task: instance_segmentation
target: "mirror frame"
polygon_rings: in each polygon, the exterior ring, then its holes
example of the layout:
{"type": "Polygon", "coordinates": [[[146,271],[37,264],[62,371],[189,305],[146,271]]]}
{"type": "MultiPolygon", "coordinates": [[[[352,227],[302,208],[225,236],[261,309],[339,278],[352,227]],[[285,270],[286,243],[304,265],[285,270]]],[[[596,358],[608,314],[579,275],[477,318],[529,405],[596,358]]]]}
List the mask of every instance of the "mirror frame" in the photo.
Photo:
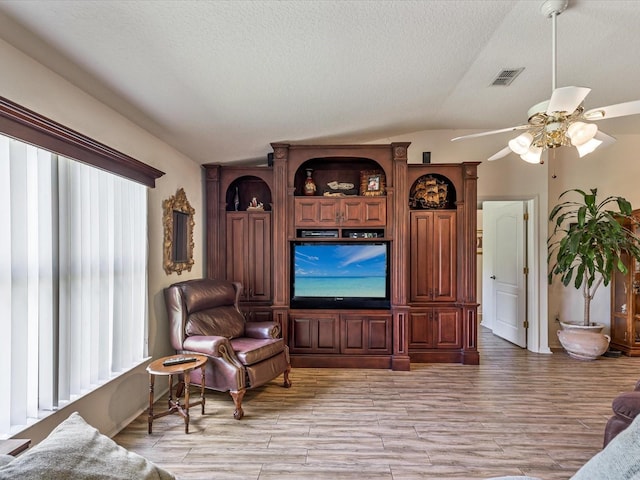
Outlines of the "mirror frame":
{"type": "Polygon", "coordinates": [[[175,196],[173,196],[163,201],[164,250],[164,259],[163,266],[167,275],[175,272],[179,275],[185,270],[190,272],[194,262],[193,256],[194,246],[193,234],[195,223],[194,218],[195,210],[189,203],[183,188],[179,188],[175,196]],[[187,247],[187,259],[183,262],[177,262],[172,256],[174,242],[176,242],[176,236],[181,232],[176,232],[174,226],[174,212],[180,212],[189,216],[186,226],[186,232],[182,233],[187,237],[183,239],[186,243],[187,247]]]}

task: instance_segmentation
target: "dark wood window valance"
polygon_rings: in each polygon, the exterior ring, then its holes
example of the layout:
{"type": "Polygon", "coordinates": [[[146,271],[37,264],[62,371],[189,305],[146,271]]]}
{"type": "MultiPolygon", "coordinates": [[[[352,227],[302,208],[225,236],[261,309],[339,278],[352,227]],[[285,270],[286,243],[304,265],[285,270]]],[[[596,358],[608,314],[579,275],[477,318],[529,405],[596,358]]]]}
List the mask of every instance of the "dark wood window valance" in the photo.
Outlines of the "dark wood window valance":
{"type": "Polygon", "coordinates": [[[102,169],[145,185],[149,187],[155,187],[155,180],[165,173],[64,126],[0,96],[0,132],[6,135],[37,146],[58,154],[102,169]]]}

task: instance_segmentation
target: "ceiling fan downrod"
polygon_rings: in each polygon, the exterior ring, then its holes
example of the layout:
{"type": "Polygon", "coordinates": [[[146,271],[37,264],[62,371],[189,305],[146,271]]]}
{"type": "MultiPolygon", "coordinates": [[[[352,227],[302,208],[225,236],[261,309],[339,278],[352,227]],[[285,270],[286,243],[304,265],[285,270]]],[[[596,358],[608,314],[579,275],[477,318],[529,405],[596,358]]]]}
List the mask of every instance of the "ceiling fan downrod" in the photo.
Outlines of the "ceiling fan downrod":
{"type": "Polygon", "coordinates": [[[552,18],[552,92],[556,89],[557,79],[557,16],[567,9],[568,4],[568,0],[546,0],[541,7],[541,13],[547,17],[552,18]]]}

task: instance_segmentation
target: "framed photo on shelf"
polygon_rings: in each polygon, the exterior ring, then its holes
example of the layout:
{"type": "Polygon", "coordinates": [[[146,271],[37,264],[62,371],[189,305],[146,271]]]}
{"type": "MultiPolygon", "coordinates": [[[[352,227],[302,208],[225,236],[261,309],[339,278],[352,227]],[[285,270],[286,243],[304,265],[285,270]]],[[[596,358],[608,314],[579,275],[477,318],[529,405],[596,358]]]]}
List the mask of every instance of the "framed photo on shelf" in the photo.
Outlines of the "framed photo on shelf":
{"type": "Polygon", "coordinates": [[[385,175],[382,171],[374,170],[368,170],[364,171],[361,171],[361,177],[360,194],[363,196],[381,196],[385,195],[386,183],[386,179],[385,175]]]}

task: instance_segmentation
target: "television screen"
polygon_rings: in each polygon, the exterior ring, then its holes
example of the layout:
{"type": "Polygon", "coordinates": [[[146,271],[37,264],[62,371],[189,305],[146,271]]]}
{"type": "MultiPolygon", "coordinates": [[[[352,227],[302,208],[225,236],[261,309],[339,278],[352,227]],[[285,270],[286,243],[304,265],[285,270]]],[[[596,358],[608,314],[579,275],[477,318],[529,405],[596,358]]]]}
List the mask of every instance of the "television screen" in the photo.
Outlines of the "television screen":
{"type": "Polygon", "coordinates": [[[340,243],[318,242],[316,243],[297,243],[293,245],[292,305],[313,308],[331,307],[344,308],[368,308],[387,307],[389,298],[388,265],[388,244],[383,242],[362,242],[340,243]]]}

